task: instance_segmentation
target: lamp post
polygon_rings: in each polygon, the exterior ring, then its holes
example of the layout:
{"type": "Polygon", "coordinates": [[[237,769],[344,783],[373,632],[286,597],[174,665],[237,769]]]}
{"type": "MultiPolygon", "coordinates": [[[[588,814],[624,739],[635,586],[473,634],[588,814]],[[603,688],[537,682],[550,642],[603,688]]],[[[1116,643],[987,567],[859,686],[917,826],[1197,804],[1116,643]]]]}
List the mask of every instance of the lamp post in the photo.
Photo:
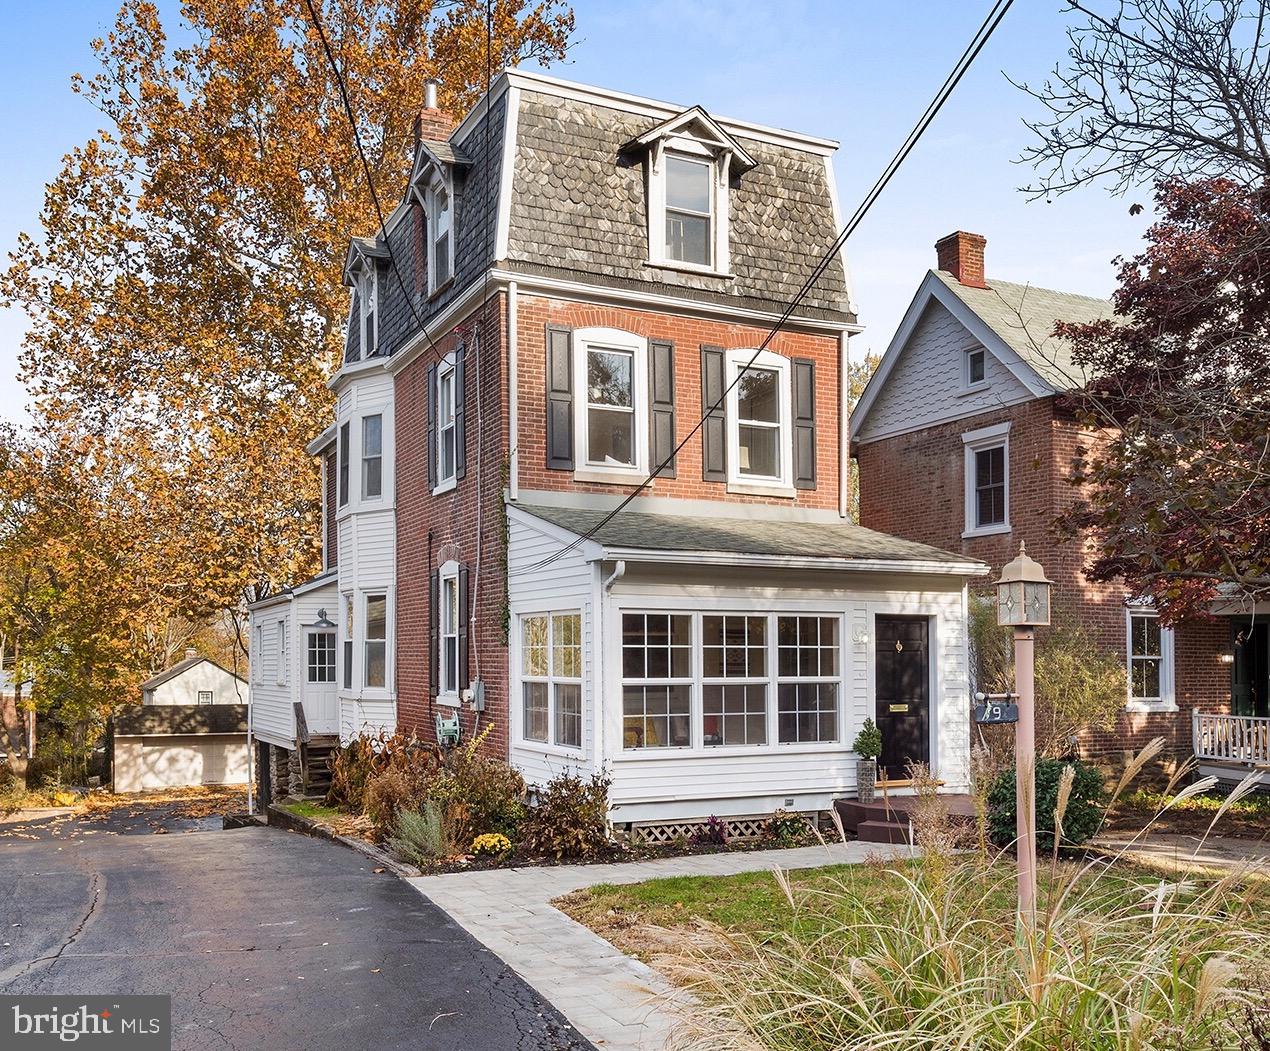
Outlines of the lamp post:
{"type": "Polygon", "coordinates": [[[1050,624],[1050,583],[1040,564],[1026,555],[1025,544],[1021,542],[1018,556],[1004,567],[997,582],[998,624],[1014,628],[1015,686],[1018,702],[1018,720],[1016,724],[1016,818],[1019,909],[1024,921],[1030,924],[1035,919],[1036,897],[1035,759],[1034,627],[1050,624]]]}

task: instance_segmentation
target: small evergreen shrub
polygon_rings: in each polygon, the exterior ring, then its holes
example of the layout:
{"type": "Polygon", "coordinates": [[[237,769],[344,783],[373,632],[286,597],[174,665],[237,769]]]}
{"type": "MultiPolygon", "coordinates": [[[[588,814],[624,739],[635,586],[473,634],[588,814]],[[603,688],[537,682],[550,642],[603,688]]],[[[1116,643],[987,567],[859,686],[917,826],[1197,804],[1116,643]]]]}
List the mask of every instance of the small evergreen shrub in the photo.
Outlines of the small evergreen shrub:
{"type": "Polygon", "coordinates": [[[607,852],[611,846],[608,825],[608,792],[611,781],[608,776],[597,773],[585,780],[575,774],[565,773],[554,778],[538,790],[538,803],[527,812],[521,831],[521,843],[526,853],[532,856],[550,856],[560,860],[585,860],[607,852]]]}
{"type": "MultiPolygon", "coordinates": [[[[1054,844],[1054,815],[1063,768],[1072,766],[1075,774],[1069,799],[1062,822],[1062,846],[1084,844],[1097,830],[1102,818],[1103,776],[1096,767],[1077,761],[1070,762],[1052,759],[1037,759],[1035,772],[1036,788],[1035,803],[1038,850],[1050,851],[1054,844]]],[[[988,795],[989,832],[993,843],[1000,847],[1010,846],[1016,839],[1015,769],[1011,766],[998,775],[988,795]]]]}
{"type": "Polygon", "coordinates": [[[877,760],[880,756],[883,744],[881,734],[879,729],[871,718],[867,718],[862,725],[860,730],[855,739],[852,749],[860,758],[877,760]]]}

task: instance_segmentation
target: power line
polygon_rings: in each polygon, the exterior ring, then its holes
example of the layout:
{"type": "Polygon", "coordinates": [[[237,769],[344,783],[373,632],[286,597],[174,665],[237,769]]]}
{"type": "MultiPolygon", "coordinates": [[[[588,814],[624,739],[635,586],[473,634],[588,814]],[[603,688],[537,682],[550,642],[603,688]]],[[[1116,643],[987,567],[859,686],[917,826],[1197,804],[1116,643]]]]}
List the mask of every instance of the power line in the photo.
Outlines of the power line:
{"type": "Polygon", "coordinates": [[[748,362],[725,388],[721,394],[662,462],[630,493],[595,525],[558,550],[521,570],[532,571],[546,567],[594,536],[653,482],[698,432],[709,417],[723,406],[730,392],[777,335],[857,227],[925,132],[990,38],[1012,5],[1013,0],[996,0],[985,19],[924,112],[843,229],[823,255],[748,362]]]}
{"type": "MultiPolygon", "coordinates": [[[[403,295],[433,354],[439,359],[441,352],[432,338],[423,319],[416,308],[411,295],[405,285],[386,228],[386,221],[376,189],[344,78],[336,60],[319,13],[316,8],[313,0],[305,0],[311,23],[317,32],[331,70],[335,78],[346,116],[353,134],[354,141],[365,176],[368,188],[384,239],[384,244],[388,254],[390,266],[403,295]]],[[[380,322],[377,315],[376,326],[380,322]]]]}

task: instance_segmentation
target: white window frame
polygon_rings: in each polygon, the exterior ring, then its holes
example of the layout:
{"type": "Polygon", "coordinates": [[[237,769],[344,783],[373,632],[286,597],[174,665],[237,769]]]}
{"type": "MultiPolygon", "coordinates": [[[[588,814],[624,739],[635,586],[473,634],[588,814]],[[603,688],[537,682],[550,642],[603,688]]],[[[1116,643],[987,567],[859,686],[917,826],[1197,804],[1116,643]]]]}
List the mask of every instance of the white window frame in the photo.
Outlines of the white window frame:
{"type": "Polygon", "coordinates": [[[357,650],[355,636],[354,598],[352,593],[344,593],[342,597],[344,631],[337,657],[337,676],[339,689],[347,693],[352,693],[356,681],[355,668],[357,650]]]}
{"type": "Polygon", "coordinates": [[[255,646],[253,655],[251,673],[252,681],[258,684],[263,684],[265,680],[264,667],[264,645],[263,624],[257,622],[254,627],[254,638],[255,646]]]}
{"type": "Polygon", "coordinates": [[[573,337],[575,465],[574,476],[576,480],[630,484],[633,478],[642,481],[648,474],[649,440],[648,340],[632,333],[612,328],[575,329],[573,337]],[[592,350],[610,350],[632,354],[632,390],[635,461],[633,465],[596,464],[588,461],[588,392],[586,383],[588,354],[592,350]]]}
{"type": "Polygon", "coordinates": [[[381,412],[371,412],[360,417],[361,423],[359,432],[360,458],[360,491],[362,502],[381,501],[384,495],[386,458],[384,454],[386,441],[386,425],[385,414],[381,412]],[[373,419],[379,420],[379,452],[373,456],[367,453],[366,445],[367,423],[373,419]],[[379,460],[379,492],[373,494],[368,492],[368,461],[373,459],[379,460]]]}
{"type": "Polygon", "coordinates": [[[316,628],[310,627],[305,630],[305,684],[312,686],[324,686],[336,687],[338,683],[338,647],[335,630],[330,629],[316,628]],[[318,650],[330,653],[330,669],[332,677],[329,681],[314,679],[313,672],[322,665],[315,664],[315,654],[318,650]],[[328,640],[330,649],[325,645],[315,649],[313,641],[319,637],[328,640]]]}
{"type": "Polygon", "coordinates": [[[458,561],[449,561],[440,568],[438,586],[437,662],[438,703],[456,707],[460,704],[459,682],[461,678],[461,670],[457,664],[463,655],[459,651],[460,622],[459,567],[458,561]],[[445,656],[448,639],[453,639],[455,654],[454,683],[447,682],[445,656]],[[447,587],[452,587],[454,592],[454,622],[452,631],[447,631],[446,620],[449,608],[446,602],[447,587]]]}
{"type": "Polygon", "coordinates": [[[277,641],[276,647],[277,665],[275,672],[276,684],[280,686],[288,686],[289,642],[289,633],[287,629],[288,621],[284,618],[280,618],[276,621],[277,641]]]}
{"type": "Polygon", "coordinates": [[[380,320],[378,277],[378,269],[372,260],[366,259],[363,264],[359,279],[359,299],[360,303],[359,330],[359,340],[362,351],[361,356],[363,360],[377,356],[379,340],[380,320]],[[373,321],[371,339],[367,340],[367,322],[369,314],[373,321]]]}
{"type": "Polygon", "coordinates": [[[517,614],[512,658],[515,671],[514,703],[520,707],[515,719],[517,743],[525,748],[575,757],[585,754],[587,721],[585,624],[582,609],[562,609],[525,611],[517,614]],[[561,675],[556,666],[555,643],[556,619],[570,616],[579,618],[579,674],[575,677],[561,675]],[[557,735],[558,708],[556,690],[557,685],[574,685],[578,687],[580,702],[579,744],[575,745],[559,742],[557,735]],[[544,683],[547,688],[547,741],[531,738],[526,734],[524,699],[524,685],[530,683],[544,683]],[[547,675],[531,675],[525,669],[524,636],[525,621],[546,618],[547,675]]]}
{"type": "Polygon", "coordinates": [[[393,619],[392,612],[392,596],[388,589],[368,589],[362,593],[361,600],[363,629],[361,633],[361,684],[363,692],[371,694],[387,694],[393,681],[392,656],[393,619]],[[382,641],[384,649],[384,681],[382,685],[369,685],[367,673],[369,666],[369,647],[372,642],[378,643],[382,641]],[[372,598],[384,598],[384,639],[372,639],[367,634],[369,622],[369,603],[372,598]]]}
{"type": "Polygon", "coordinates": [[[746,494],[796,496],[792,485],[793,457],[792,420],[792,396],[789,359],[779,354],[764,350],[756,354],[754,349],[728,350],[726,358],[727,407],[726,411],[728,492],[746,494]],[[740,469],[739,373],[747,367],[777,372],[779,414],[777,445],[780,475],[771,477],[743,474],[740,469]]]}
{"type": "Polygon", "coordinates": [[[964,509],[965,513],[963,538],[1009,533],[1012,529],[1010,521],[1010,472],[1009,437],[1011,422],[1002,423],[963,433],[964,459],[964,509]],[[1004,521],[980,526],[977,516],[977,494],[976,453],[989,450],[1001,447],[1003,451],[1004,521]]]}
{"type": "MultiPolygon", "coordinates": [[[[751,756],[835,752],[843,752],[849,747],[846,738],[847,674],[845,669],[852,656],[845,615],[821,602],[784,603],[774,610],[769,602],[732,602],[705,609],[685,603],[657,605],[635,602],[615,608],[612,627],[616,668],[611,680],[618,699],[612,730],[619,742],[614,762],[638,762],[668,758],[743,755],[751,756]],[[767,742],[760,745],[706,745],[704,739],[704,686],[726,680],[705,677],[703,618],[707,616],[757,616],[766,617],[767,742]],[[622,668],[622,619],[625,614],[682,615],[690,617],[690,676],[666,679],[626,678],[622,668]],[[680,684],[689,686],[690,746],[627,747],[625,731],[624,686],[663,685],[680,684]],[[836,624],[837,674],[832,676],[780,676],[779,669],[778,621],[784,617],[809,617],[833,620],[836,624]],[[792,682],[828,682],[836,686],[837,709],[834,740],[829,741],[781,742],[779,736],[779,685],[792,682]]],[[[758,681],[740,677],[725,681],[736,683],[758,681]]]]}
{"type": "Polygon", "coordinates": [[[428,286],[428,294],[432,295],[449,284],[454,279],[456,238],[455,227],[455,197],[451,180],[445,178],[439,173],[435,173],[424,192],[424,204],[427,221],[426,239],[428,286]],[[436,251],[440,233],[448,234],[447,259],[447,274],[443,280],[437,281],[436,251]],[[439,231],[439,200],[443,193],[447,203],[447,229],[439,231]]]}
{"type": "Polygon", "coordinates": [[[1136,712],[1177,712],[1174,679],[1174,636],[1172,628],[1160,626],[1160,696],[1155,698],[1135,697],[1133,691],[1133,666],[1135,661],[1132,644],[1133,618],[1159,618],[1153,606],[1137,604],[1126,606],[1125,633],[1126,648],[1125,652],[1127,680],[1126,710],[1136,712]]]}
{"type": "Polygon", "coordinates": [[[653,144],[650,154],[650,172],[648,190],[648,220],[649,264],[655,266],[720,276],[730,276],[729,209],[730,154],[714,150],[687,136],[676,136],[653,144]],[[668,254],[665,237],[667,201],[667,157],[677,155],[683,159],[710,164],[711,208],[711,259],[708,266],[673,259],[668,254]]]}
{"type": "Polygon", "coordinates": [[[213,690],[198,690],[196,693],[196,702],[198,706],[209,705],[214,705],[215,701],[215,694],[213,690]],[[202,700],[205,696],[207,700],[202,700]]]}
{"type": "Polygon", "coordinates": [[[962,393],[969,393],[982,390],[988,386],[987,373],[987,349],[981,345],[964,348],[962,356],[962,393]],[[971,361],[977,355],[983,362],[983,377],[978,380],[971,379],[971,361]]]}
{"type": "Polygon", "coordinates": [[[459,451],[457,444],[458,435],[456,414],[457,408],[457,372],[458,350],[446,355],[439,364],[436,372],[437,420],[435,439],[436,447],[432,452],[435,458],[437,482],[432,491],[435,495],[451,490],[457,486],[457,468],[459,451]],[[455,445],[453,460],[453,470],[448,476],[442,475],[442,463],[443,433],[446,429],[454,431],[455,445]],[[446,428],[441,427],[444,381],[448,378],[450,382],[449,409],[450,422],[446,428]]]}

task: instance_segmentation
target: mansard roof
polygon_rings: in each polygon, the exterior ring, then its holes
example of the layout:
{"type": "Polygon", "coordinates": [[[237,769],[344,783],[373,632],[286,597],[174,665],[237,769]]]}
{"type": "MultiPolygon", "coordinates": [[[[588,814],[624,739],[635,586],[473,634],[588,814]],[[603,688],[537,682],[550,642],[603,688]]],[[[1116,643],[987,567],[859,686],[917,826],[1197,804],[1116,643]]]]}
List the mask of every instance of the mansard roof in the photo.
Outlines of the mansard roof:
{"type": "Polygon", "coordinates": [[[727,151],[732,154],[737,168],[742,171],[754,168],[758,163],[737,140],[700,106],[693,106],[674,116],[658,122],[622,147],[623,151],[636,152],[664,139],[685,135],[727,151]]]}

